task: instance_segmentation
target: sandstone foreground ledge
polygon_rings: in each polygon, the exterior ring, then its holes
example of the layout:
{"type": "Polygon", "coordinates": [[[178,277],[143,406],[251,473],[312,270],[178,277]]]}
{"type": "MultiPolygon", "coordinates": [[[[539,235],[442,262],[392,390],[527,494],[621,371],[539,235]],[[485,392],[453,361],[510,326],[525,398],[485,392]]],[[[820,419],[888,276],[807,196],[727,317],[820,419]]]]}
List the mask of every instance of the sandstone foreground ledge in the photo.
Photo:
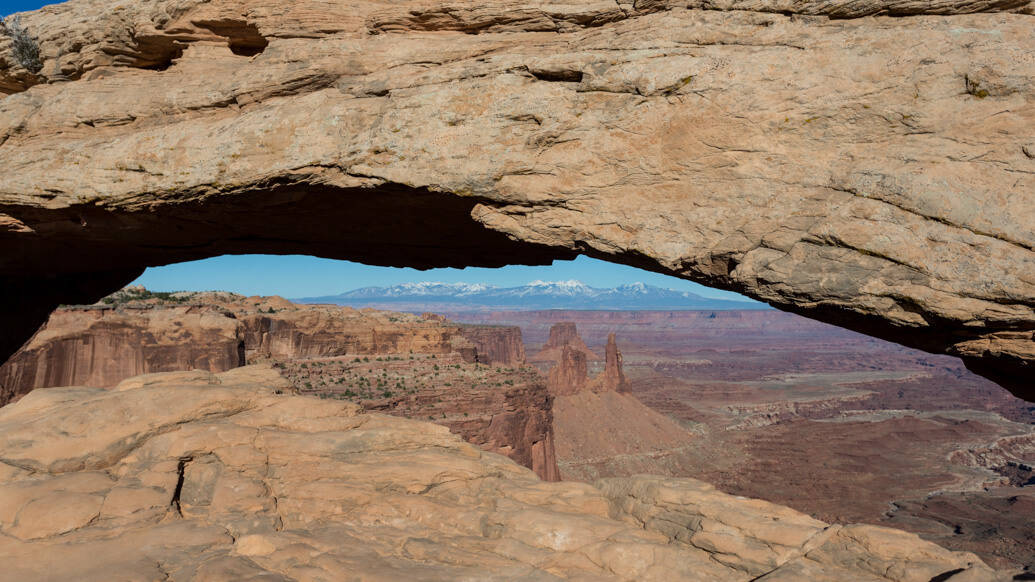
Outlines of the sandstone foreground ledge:
{"type": "Polygon", "coordinates": [[[202,371],[135,376],[111,390],[78,387],[38,389],[0,411],[0,572],[19,581],[198,580],[482,580],[773,581],[792,580],[881,582],[982,581],[1006,580],[969,553],[952,552],[901,531],[872,526],[829,525],[779,505],[726,495],[697,480],[642,477],[608,479],[595,484],[541,482],[532,472],[499,455],[484,452],[435,424],[360,412],[350,403],[282,394],[288,383],[270,368],[251,366],[216,375],[202,371]]]}
{"type": "Polygon", "coordinates": [[[41,43],[42,68],[35,72],[18,64],[5,37],[0,44],[0,145],[0,287],[7,330],[0,343],[4,358],[19,347],[58,303],[91,302],[134,278],[143,267],[233,252],[297,253],[414,267],[540,263],[581,253],[736,290],[784,309],[924,349],[958,355],[976,370],[1031,400],[1035,341],[1035,19],[1030,2],[1015,0],[859,0],[855,1],[709,0],[614,2],[316,2],[161,0],[125,2],[78,0],[23,15],[22,24],[41,43]]]}

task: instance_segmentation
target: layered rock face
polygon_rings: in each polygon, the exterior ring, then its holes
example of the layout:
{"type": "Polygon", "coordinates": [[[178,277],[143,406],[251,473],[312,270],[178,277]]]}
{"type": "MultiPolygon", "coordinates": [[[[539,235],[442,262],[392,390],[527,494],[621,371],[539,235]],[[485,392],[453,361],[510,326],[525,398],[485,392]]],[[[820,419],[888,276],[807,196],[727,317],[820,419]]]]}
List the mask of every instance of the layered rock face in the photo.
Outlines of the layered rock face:
{"type": "Polygon", "coordinates": [[[506,455],[550,481],[559,479],[554,449],[552,426],[552,399],[540,375],[522,368],[524,354],[519,327],[456,325],[440,317],[326,306],[298,305],[279,297],[248,297],[222,292],[177,294],[164,300],[152,298],[144,288],[130,288],[109,298],[114,304],[58,309],[30,343],[0,368],[0,406],[39,387],[70,385],[108,387],[141,373],[196,370],[222,372],[255,361],[275,361],[293,381],[296,389],[332,397],[349,395],[366,408],[408,417],[432,419],[487,450],[506,455]],[[374,378],[381,389],[363,391],[343,382],[348,375],[351,383],[374,378]],[[478,367],[482,363],[517,366],[504,372],[478,367]],[[398,381],[409,381],[409,391],[396,388],[398,381]],[[392,378],[380,375],[391,366],[392,378]]]}
{"type": "Polygon", "coordinates": [[[129,309],[100,306],[59,309],[53,313],[47,323],[26,346],[0,367],[0,406],[37,387],[76,385],[111,386],[128,377],[146,373],[197,369],[218,372],[245,365],[245,353],[239,321],[226,311],[212,306],[180,306],[156,309],[151,306],[129,309]]]}
{"type": "Polygon", "coordinates": [[[588,381],[587,365],[585,352],[575,349],[570,346],[566,345],[561,348],[560,356],[556,361],[556,365],[548,373],[548,386],[552,394],[557,396],[578,393],[585,389],[588,381]]]}
{"type": "Polygon", "coordinates": [[[615,333],[611,332],[608,337],[607,343],[605,347],[605,365],[604,370],[600,378],[601,390],[606,391],[616,391],[621,392],[628,391],[628,384],[622,366],[622,355],[617,346],[615,333]]]}
{"type": "Polygon", "coordinates": [[[483,364],[499,364],[511,366],[524,364],[526,359],[524,344],[520,327],[514,326],[462,326],[460,332],[463,338],[471,342],[477,350],[476,361],[483,364]]]}
{"type": "Polygon", "coordinates": [[[742,582],[750,580],[993,581],[998,576],[971,554],[951,552],[909,534],[872,526],[832,526],[775,504],[725,495],[695,480],[651,478],[609,479],[596,484],[546,483],[504,457],[482,451],[436,425],[358,411],[352,404],[284,394],[287,383],[272,370],[251,366],[216,375],[200,372],[148,375],[126,380],[112,390],[79,387],[37,390],[0,412],[0,567],[7,577],[28,582],[51,580],[331,580],[700,580],[742,582]]]}
{"type": "Polygon", "coordinates": [[[597,361],[601,358],[588,348],[580,336],[575,322],[563,321],[552,325],[549,331],[549,336],[546,343],[542,347],[530,360],[534,362],[542,362],[555,363],[561,358],[563,349],[566,345],[573,350],[581,352],[586,361],[597,361]]]}
{"type": "Polygon", "coordinates": [[[297,305],[279,297],[247,297],[226,293],[194,293],[169,302],[152,299],[109,305],[63,308],[54,312],[42,330],[7,362],[0,367],[0,405],[35,388],[66,385],[111,386],[128,377],[144,373],[198,369],[220,372],[258,360],[287,360],[351,355],[464,353],[472,361],[519,365],[525,360],[519,328],[502,326],[460,326],[443,320],[422,318],[407,314],[326,306],[297,305]]]}
{"type": "Polygon", "coordinates": [[[588,378],[588,361],[592,355],[577,331],[576,325],[571,322],[561,322],[551,327],[549,343],[535,356],[542,359],[546,355],[553,355],[555,365],[548,371],[548,385],[553,395],[568,395],[575,394],[587,389],[596,392],[626,391],[628,386],[623,372],[621,352],[618,350],[614,333],[609,334],[605,350],[605,362],[603,371],[595,378],[588,378]]]}
{"type": "Polygon", "coordinates": [[[785,309],[927,350],[962,356],[976,370],[1029,397],[1035,349],[1035,134],[1035,33],[1031,3],[1023,0],[653,1],[607,4],[418,0],[400,3],[299,1],[153,0],[113,8],[100,0],[79,0],[25,14],[21,22],[40,45],[42,68],[20,64],[5,36],[0,49],[0,135],[4,172],[0,180],[0,286],[8,329],[1,351],[12,354],[57,303],[89,302],[131,280],[143,267],[227,253],[301,253],[398,266],[495,266],[589,255],[733,289],[785,309]]]}

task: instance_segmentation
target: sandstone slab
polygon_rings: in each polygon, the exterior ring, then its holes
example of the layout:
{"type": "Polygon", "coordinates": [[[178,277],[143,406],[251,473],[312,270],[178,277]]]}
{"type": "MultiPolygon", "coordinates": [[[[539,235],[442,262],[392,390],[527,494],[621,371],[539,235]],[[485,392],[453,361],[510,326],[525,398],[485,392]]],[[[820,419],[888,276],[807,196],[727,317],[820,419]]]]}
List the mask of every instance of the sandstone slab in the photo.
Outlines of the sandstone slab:
{"type": "Polygon", "coordinates": [[[437,425],[361,412],[352,404],[276,393],[283,380],[270,368],[252,366],[192,380],[182,374],[154,375],[145,382],[130,381],[120,390],[57,388],[37,390],[0,411],[0,569],[16,580],[335,580],[702,580],[717,581],[780,580],[806,571],[811,579],[888,581],[1002,579],[972,554],[951,552],[909,534],[876,527],[832,526],[778,505],[726,495],[695,480],[642,477],[606,480],[596,484],[541,482],[533,473],[496,454],[483,452],[437,425]],[[82,413],[74,423],[66,420],[71,404],[82,413]]]}

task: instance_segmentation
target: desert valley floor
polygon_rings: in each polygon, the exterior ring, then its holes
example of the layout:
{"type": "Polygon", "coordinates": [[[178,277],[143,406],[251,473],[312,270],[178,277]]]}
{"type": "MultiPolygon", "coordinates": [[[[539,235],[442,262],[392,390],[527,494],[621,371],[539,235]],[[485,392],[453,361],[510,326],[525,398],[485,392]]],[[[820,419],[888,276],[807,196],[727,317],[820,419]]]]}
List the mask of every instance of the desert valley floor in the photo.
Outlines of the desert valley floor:
{"type": "MultiPolygon", "coordinates": [[[[991,563],[1035,566],[1035,425],[1035,405],[1014,397],[991,382],[968,372],[959,360],[918,351],[777,311],[625,312],[551,311],[450,314],[459,321],[519,325],[532,355],[547,338],[549,326],[560,321],[574,321],[590,349],[601,352],[608,333],[617,332],[632,395],[652,409],[681,422],[693,436],[682,445],[609,458],[561,460],[561,474],[582,479],[643,472],[694,477],[713,484],[723,491],[782,503],[825,520],[883,524],[917,532],[947,547],[976,551],[991,563]]],[[[605,442],[623,435],[600,435],[605,442]]]]}

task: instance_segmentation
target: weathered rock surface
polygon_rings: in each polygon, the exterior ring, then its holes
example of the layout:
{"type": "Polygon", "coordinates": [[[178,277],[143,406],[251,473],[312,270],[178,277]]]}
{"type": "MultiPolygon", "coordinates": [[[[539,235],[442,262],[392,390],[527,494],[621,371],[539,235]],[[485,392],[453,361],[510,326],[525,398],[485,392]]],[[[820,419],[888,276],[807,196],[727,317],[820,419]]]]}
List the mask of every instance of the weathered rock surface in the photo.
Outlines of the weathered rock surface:
{"type": "Polygon", "coordinates": [[[588,382],[588,369],[585,352],[573,348],[566,344],[561,350],[555,366],[549,370],[547,384],[551,393],[557,396],[578,393],[585,389],[588,382]]]}
{"type": "Polygon", "coordinates": [[[116,5],[98,0],[78,0],[25,14],[21,22],[39,40],[44,67],[36,74],[15,63],[7,39],[0,42],[0,88],[13,94],[0,101],[0,245],[0,287],[12,326],[1,351],[12,354],[57,303],[88,302],[132,279],[143,267],[231,252],[303,253],[382,264],[424,267],[537,263],[582,253],[736,290],[784,309],[928,350],[962,356],[975,370],[1030,398],[1035,347],[1035,33],[1031,3],[1023,0],[759,0],[536,3],[426,0],[392,4],[213,0],[153,0],[116,5]]]}
{"type": "Polygon", "coordinates": [[[625,376],[623,368],[623,358],[621,353],[617,346],[615,333],[613,332],[608,335],[608,339],[605,348],[605,366],[603,371],[599,378],[602,391],[610,391],[623,392],[628,390],[628,383],[625,376]]]}
{"type": "Polygon", "coordinates": [[[439,318],[426,318],[402,313],[352,309],[347,307],[296,304],[279,297],[249,297],[221,292],[176,294],[169,300],[154,299],[144,288],[129,288],[131,299],[115,293],[109,300],[115,303],[56,309],[40,332],[0,368],[0,406],[35,388],[71,385],[109,387],[130,376],[146,373],[200,369],[219,373],[258,360],[284,360],[357,355],[462,353],[468,361],[520,365],[525,360],[519,327],[458,325],[439,318]]]}
{"type": "Polygon", "coordinates": [[[553,364],[561,360],[563,347],[567,346],[573,350],[582,352],[587,363],[600,360],[600,356],[589,349],[580,336],[575,322],[563,321],[555,324],[550,327],[548,340],[537,353],[530,358],[532,362],[553,364]]]}
{"type": "Polygon", "coordinates": [[[971,554],[951,552],[909,534],[872,526],[832,526],[771,503],[725,495],[698,481],[642,477],[604,480],[598,484],[545,483],[504,457],[484,452],[432,424],[361,412],[352,404],[274,393],[287,387],[274,371],[251,366],[216,375],[201,372],[148,375],[127,380],[114,389],[60,388],[37,390],[0,412],[0,569],[10,578],[28,582],[48,580],[432,580],[779,580],[942,581],[997,580],[997,575],[971,554]]]}
{"type": "Polygon", "coordinates": [[[570,322],[561,322],[551,327],[549,343],[535,357],[541,358],[552,354],[554,366],[548,370],[547,385],[554,395],[571,395],[587,390],[595,392],[605,392],[624,391],[628,388],[622,365],[622,356],[617,347],[614,333],[610,333],[605,348],[605,361],[604,368],[600,374],[592,379],[588,378],[588,361],[594,357],[578,334],[575,324],[570,322]]]}
{"type": "Polygon", "coordinates": [[[499,364],[511,366],[524,364],[526,359],[525,350],[521,329],[516,326],[483,326],[469,325],[461,327],[461,335],[473,344],[477,350],[476,359],[478,363],[487,364],[499,364]]]}
{"type": "Polygon", "coordinates": [[[484,450],[501,454],[532,470],[541,478],[548,481],[560,480],[553,438],[552,396],[538,371],[530,367],[505,368],[481,365],[464,360],[460,353],[445,355],[415,355],[379,358],[337,358],[316,360],[280,362],[276,364],[300,393],[355,402],[365,410],[430,421],[443,426],[484,450]]]}
{"type": "Polygon", "coordinates": [[[107,305],[60,309],[52,313],[47,323],[26,346],[0,367],[0,406],[38,387],[77,385],[100,387],[112,386],[126,378],[146,373],[197,370],[222,372],[245,364],[245,355],[240,333],[240,322],[215,306],[172,306],[158,310],[151,307],[118,309],[107,305]]]}

